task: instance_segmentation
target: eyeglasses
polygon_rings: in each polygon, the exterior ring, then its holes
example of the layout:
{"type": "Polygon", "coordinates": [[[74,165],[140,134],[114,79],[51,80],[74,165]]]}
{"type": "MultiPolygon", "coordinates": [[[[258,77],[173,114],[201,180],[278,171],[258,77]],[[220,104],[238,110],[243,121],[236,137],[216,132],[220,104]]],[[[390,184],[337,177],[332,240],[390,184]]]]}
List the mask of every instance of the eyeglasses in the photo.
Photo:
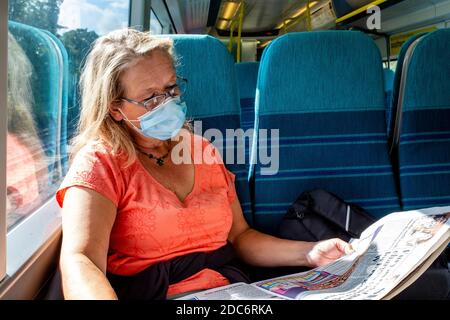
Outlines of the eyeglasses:
{"type": "Polygon", "coordinates": [[[162,94],[157,95],[143,100],[143,101],[139,102],[125,97],[122,97],[119,99],[142,107],[144,107],[148,112],[156,108],[170,98],[179,97],[183,95],[186,91],[187,79],[177,76],[176,84],[167,89],[167,91],[162,94]]]}

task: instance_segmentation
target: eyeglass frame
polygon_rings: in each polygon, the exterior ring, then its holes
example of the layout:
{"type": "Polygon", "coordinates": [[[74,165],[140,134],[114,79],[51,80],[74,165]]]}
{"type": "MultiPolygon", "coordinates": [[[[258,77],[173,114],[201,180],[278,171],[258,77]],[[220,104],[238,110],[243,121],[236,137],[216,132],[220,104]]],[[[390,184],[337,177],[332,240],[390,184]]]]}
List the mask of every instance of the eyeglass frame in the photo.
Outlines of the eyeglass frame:
{"type": "MultiPolygon", "coordinates": [[[[185,92],[181,92],[181,88],[180,90],[180,94],[178,95],[174,95],[169,92],[173,90],[174,90],[178,87],[179,88],[181,87],[176,83],[172,89],[168,92],[154,96],[145,100],[142,100],[141,102],[131,99],[124,97],[120,97],[119,99],[123,101],[128,102],[133,104],[144,108],[148,111],[150,111],[154,110],[164,103],[168,98],[172,98],[180,96],[185,92]],[[147,104],[151,101],[160,97],[164,97],[164,99],[158,104],[152,108],[148,109],[147,104]]],[[[180,80],[184,82],[184,84],[187,84],[187,79],[179,76],[177,76],[177,82],[180,80]]]]}

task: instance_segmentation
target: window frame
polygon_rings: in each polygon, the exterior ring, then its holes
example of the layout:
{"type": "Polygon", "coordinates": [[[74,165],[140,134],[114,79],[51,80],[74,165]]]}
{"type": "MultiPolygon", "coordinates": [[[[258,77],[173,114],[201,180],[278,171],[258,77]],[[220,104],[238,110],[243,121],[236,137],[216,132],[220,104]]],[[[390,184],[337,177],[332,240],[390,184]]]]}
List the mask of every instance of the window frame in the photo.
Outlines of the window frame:
{"type": "Polygon", "coordinates": [[[152,7],[150,8],[149,19],[149,25],[148,29],[150,33],[151,31],[152,21],[152,17],[156,18],[157,23],[158,22],[161,32],[157,34],[152,34],[155,35],[160,35],[164,34],[164,27],[152,7]]]}
{"type": "Polygon", "coordinates": [[[43,206],[36,210],[11,230],[7,234],[7,256],[6,273],[8,277],[13,277],[41,247],[45,245],[48,240],[61,229],[62,222],[61,219],[61,211],[54,196],[49,199],[45,202],[43,206]]]}
{"type": "Polygon", "coordinates": [[[0,299],[34,299],[40,292],[47,280],[50,274],[54,271],[57,264],[57,258],[59,254],[61,237],[62,234],[60,209],[54,196],[42,206],[10,230],[7,235],[7,251],[6,276],[0,284],[0,299]]]}
{"type": "Polygon", "coordinates": [[[7,231],[6,220],[6,164],[7,116],[7,62],[8,21],[8,1],[0,1],[0,284],[6,275],[6,235],[7,231]]]}

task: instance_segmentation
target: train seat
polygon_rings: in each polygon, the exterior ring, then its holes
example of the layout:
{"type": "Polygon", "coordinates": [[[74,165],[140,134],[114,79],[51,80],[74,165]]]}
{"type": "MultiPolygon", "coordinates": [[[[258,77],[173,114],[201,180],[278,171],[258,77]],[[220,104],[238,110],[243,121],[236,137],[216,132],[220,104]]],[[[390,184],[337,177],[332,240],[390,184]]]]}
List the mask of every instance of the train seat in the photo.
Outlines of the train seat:
{"type": "MultiPolygon", "coordinates": [[[[321,31],[304,33],[290,33],[274,40],[264,53],[260,65],[255,106],[257,129],[279,129],[279,162],[279,171],[273,175],[262,175],[263,166],[257,162],[251,169],[255,186],[255,225],[264,232],[275,233],[279,222],[288,207],[301,192],[316,188],[322,188],[334,193],[347,201],[358,204],[377,218],[400,208],[389,157],[386,131],[385,98],[383,84],[383,72],[379,50],[371,39],[362,33],[353,31],[321,31]],[[331,53],[334,59],[329,59],[331,53]]],[[[252,157],[258,152],[258,145],[253,142],[252,157]]]]}
{"type": "Polygon", "coordinates": [[[394,137],[394,151],[398,160],[398,166],[402,204],[404,210],[450,204],[450,128],[448,120],[450,116],[450,82],[446,80],[450,72],[450,29],[441,29],[418,38],[411,42],[404,45],[405,57],[402,69],[397,70],[396,76],[401,78],[398,94],[397,109],[401,116],[396,118],[394,137]]]}

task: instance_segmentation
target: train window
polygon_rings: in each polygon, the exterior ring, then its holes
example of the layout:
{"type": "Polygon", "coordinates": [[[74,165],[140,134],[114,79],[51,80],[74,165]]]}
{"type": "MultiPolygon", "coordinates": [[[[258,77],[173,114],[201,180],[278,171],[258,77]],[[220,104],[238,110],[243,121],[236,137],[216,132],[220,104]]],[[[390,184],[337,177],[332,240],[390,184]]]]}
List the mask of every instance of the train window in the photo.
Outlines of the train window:
{"type": "Polygon", "coordinates": [[[150,11],[150,33],[153,34],[161,34],[163,33],[163,29],[162,25],[156,15],[152,9],[150,11]]]}
{"type": "Polygon", "coordinates": [[[67,145],[75,130],[79,108],[77,86],[81,64],[91,44],[98,36],[114,29],[128,26],[128,2],[120,1],[51,1],[34,0],[30,1],[11,0],[9,4],[8,97],[7,174],[7,224],[9,230],[25,217],[34,211],[53,195],[68,166],[67,145]]]}
{"type": "Polygon", "coordinates": [[[21,23],[10,22],[8,37],[8,90],[7,109],[8,121],[7,144],[7,226],[9,231],[20,221],[34,211],[50,197],[56,183],[60,177],[58,158],[58,144],[60,137],[59,124],[55,121],[60,115],[59,105],[61,92],[58,87],[58,83],[63,79],[59,69],[63,67],[60,54],[53,45],[51,38],[40,30],[21,23]],[[56,72],[50,72],[54,67],[56,72]]]}
{"type": "MultiPolygon", "coordinates": [[[[35,225],[25,227],[29,234],[46,234],[38,230],[48,230],[49,224],[56,224],[48,219],[32,217],[42,212],[57,211],[55,203],[54,195],[69,167],[69,144],[76,131],[80,105],[79,100],[78,84],[82,63],[92,43],[100,36],[116,29],[127,27],[129,19],[129,1],[115,0],[52,0],[10,0],[8,4],[8,73],[7,110],[8,121],[6,166],[7,172],[7,211],[8,249],[7,264],[13,259],[9,255],[15,253],[9,238],[16,238],[23,225],[34,220],[35,225]],[[49,210],[46,205],[54,209],[49,210]]],[[[22,258],[23,262],[34,253],[30,251],[29,255],[22,258]]],[[[43,244],[33,240],[29,240],[37,246],[43,244]]]]}

